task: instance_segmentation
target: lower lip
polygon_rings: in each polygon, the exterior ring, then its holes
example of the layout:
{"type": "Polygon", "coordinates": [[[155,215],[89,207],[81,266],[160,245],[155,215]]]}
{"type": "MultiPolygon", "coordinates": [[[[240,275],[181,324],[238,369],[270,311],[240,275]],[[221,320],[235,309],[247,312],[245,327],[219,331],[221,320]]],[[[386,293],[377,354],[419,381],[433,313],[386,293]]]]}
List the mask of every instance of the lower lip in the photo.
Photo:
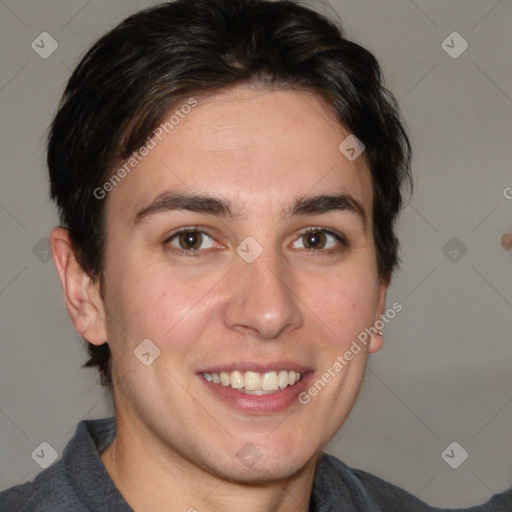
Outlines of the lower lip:
{"type": "Polygon", "coordinates": [[[231,407],[247,414],[258,415],[262,415],[276,413],[283,411],[289,408],[294,404],[298,403],[298,396],[306,388],[312,374],[303,375],[301,380],[297,383],[284,389],[271,394],[257,395],[248,394],[238,391],[230,386],[225,386],[208,381],[199,373],[199,377],[207,388],[222,401],[231,407]]]}

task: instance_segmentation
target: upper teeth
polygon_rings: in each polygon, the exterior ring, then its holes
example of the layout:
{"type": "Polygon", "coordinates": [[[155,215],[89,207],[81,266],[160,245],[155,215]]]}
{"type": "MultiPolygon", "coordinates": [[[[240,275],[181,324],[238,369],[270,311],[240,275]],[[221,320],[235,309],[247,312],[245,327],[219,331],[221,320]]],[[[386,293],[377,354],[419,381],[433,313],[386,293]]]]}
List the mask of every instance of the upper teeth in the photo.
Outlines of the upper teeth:
{"type": "Polygon", "coordinates": [[[302,376],[300,372],[296,371],[283,371],[269,371],[262,373],[248,371],[244,372],[236,371],[215,373],[217,372],[202,373],[203,377],[208,381],[227,386],[246,392],[254,391],[255,392],[262,392],[266,391],[270,392],[285,388],[294,384],[300,380],[302,376]]]}

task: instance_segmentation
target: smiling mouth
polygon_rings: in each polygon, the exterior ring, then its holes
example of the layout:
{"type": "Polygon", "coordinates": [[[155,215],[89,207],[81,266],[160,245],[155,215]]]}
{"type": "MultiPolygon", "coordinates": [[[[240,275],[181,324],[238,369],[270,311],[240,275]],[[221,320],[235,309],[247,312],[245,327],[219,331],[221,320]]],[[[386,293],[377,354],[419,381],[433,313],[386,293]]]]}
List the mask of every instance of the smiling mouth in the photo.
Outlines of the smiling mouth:
{"type": "Polygon", "coordinates": [[[302,379],[302,374],[298,371],[288,371],[284,370],[278,371],[269,371],[262,373],[250,371],[242,372],[237,370],[229,372],[204,372],[200,374],[206,381],[226,387],[230,387],[242,393],[256,395],[273,394],[281,391],[287,387],[292,386],[302,379]]]}

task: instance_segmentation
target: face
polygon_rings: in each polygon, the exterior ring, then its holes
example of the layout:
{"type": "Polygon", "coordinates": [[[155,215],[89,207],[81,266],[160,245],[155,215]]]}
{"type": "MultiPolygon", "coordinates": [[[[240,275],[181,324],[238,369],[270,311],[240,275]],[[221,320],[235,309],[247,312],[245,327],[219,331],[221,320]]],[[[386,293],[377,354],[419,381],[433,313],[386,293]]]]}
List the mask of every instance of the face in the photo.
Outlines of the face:
{"type": "Polygon", "coordinates": [[[110,192],[106,200],[105,331],[113,355],[114,396],[118,418],[149,439],[170,460],[193,465],[221,477],[247,482],[289,477],[301,469],[329,442],[349,413],[361,384],[368,352],[380,349],[381,339],[376,337],[338,371],[333,368],[362,330],[373,325],[383,311],[385,287],[378,279],[372,229],[372,187],[370,174],[362,156],[351,162],[337,148],[347,134],[319,98],[305,92],[257,90],[239,86],[230,92],[204,98],[163,137],[140,163],[110,192]],[[330,368],[331,382],[316,383],[330,368]],[[143,354],[145,365],[133,353],[143,354]],[[307,393],[317,383],[317,392],[307,393]]]}

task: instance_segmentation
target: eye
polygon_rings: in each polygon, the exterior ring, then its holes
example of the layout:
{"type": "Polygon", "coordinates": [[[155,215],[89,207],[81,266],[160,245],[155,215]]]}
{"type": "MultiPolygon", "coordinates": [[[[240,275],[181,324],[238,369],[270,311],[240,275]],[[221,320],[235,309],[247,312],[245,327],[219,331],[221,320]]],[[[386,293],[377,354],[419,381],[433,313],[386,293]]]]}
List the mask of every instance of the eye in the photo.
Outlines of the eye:
{"type": "Polygon", "coordinates": [[[316,250],[327,249],[333,249],[346,247],[348,245],[343,235],[339,234],[323,229],[314,228],[309,230],[301,235],[292,245],[293,248],[298,249],[316,250]]]}
{"type": "Polygon", "coordinates": [[[214,239],[208,234],[203,231],[192,229],[188,229],[176,233],[166,240],[167,243],[176,249],[184,251],[195,251],[213,248],[217,245],[214,239]]]}

